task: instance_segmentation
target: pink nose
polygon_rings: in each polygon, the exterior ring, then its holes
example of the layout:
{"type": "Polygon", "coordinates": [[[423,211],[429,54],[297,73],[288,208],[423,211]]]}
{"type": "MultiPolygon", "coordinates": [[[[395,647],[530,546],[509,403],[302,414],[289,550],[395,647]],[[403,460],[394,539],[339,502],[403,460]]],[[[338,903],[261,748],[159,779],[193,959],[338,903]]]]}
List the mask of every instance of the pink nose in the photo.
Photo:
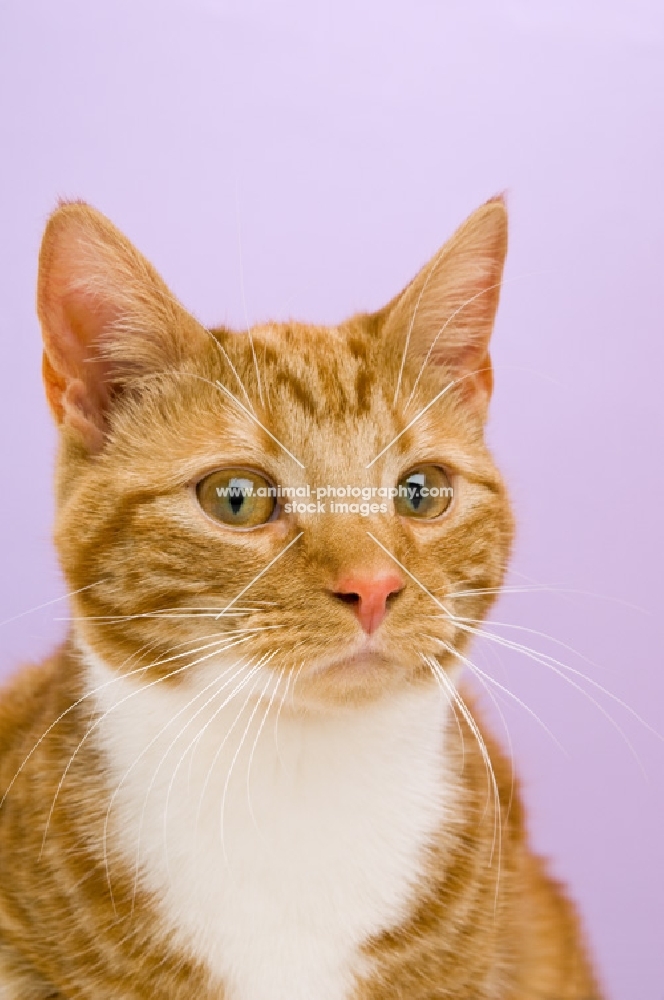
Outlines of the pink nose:
{"type": "Polygon", "coordinates": [[[352,605],[363,630],[368,634],[375,632],[385,617],[387,609],[387,598],[403,590],[403,580],[395,573],[372,577],[359,577],[353,576],[345,577],[339,580],[334,590],[334,595],[345,603],[352,605]]]}

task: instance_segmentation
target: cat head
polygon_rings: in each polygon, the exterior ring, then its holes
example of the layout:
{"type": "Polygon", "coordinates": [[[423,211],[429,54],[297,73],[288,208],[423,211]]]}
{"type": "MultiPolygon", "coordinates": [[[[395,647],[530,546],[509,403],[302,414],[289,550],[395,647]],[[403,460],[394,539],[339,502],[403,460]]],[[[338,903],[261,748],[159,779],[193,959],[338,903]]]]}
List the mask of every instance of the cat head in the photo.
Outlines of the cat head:
{"type": "Polygon", "coordinates": [[[232,666],[266,698],[287,683],[297,704],[350,704],[404,685],[443,682],[462,660],[470,623],[483,617],[503,576],[512,534],[511,514],[503,483],[483,440],[492,377],[488,351],[506,249],[506,210],[501,198],[480,207],[412,282],[383,309],[327,328],[292,322],[260,325],[245,333],[206,329],[179,304],[150,264],[104,216],[83,203],[64,204],[50,217],[43,240],[38,280],[38,312],[44,336],[43,375],[48,401],[60,430],[56,542],[75,608],[75,639],[121,672],[140,671],[183,686],[232,666]]]}

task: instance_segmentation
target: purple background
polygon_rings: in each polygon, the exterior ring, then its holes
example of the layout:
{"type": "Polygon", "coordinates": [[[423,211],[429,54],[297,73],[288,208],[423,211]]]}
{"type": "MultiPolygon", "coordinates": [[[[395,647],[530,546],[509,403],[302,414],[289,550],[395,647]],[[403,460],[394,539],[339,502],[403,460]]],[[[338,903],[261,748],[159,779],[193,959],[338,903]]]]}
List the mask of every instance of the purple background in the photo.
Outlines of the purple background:
{"type": "MultiPolygon", "coordinates": [[[[532,2],[293,2],[281,4],[203,0],[117,2],[6,0],[0,9],[0,173],[1,499],[0,670],[6,674],[22,660],[43,655],[63,629],[64,602],[8,620],[64,594],[50,542],[54,435],[41,392],[39,333],[33,305],[38,244],[45,219],[59,196],[86,198],[110,216],[155,263],[180,298],[205,321],[237,324],[273,317],[333,322],[359,308],[378,308],[398,290],[473,208],[497,191],[508,190],[512,244],[494,346],[497,382],[489,434],[511,486],[520,528],[510,584],[541,588],[503,597],[493,618],[550,633],[589,657],[591,664],[527,631],[503,630],[585,673],[664,732],[662,661],[662,412],[664,23],[657,3],[577,0],[543,6],[532,2]]],[[[611,1000],[663,1000],[664,962],[664,747],[625,708],[578,678],[598,705],[546,667],[486,642],[475,647],[475,661],[529,706],[562,744],[564,752],[525,710],[498,692],[524,784],[533,837],[578,898],[611,1000]],[[640,765],[607,713],[632,744],[640,765]]]]}

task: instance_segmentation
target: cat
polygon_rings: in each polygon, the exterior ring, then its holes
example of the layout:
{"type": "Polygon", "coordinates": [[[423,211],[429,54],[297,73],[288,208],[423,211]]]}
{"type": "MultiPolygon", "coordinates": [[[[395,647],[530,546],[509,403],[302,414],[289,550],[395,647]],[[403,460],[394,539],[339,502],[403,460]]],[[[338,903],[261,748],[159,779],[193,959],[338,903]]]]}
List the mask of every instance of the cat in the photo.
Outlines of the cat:
{"type": "Polygon", "coordinates": [[[505,486],[483,440],[492,380],[489,350],[507,244],[507,211],[501,197],[477,209],[424,269],[384,308],[328,329],[294,322],[261,324],[243,334],[203,327],[175,299],[151,265],[103,215],[82,202],[62,203],[48,221],[40,254],[37,305],[44,340],[43,381],[60,434],[55,540],[74,609],[68,638],[49,661],[19,671],[0,695],[0,1000],[434,1000],[600,1000],[573,904],[528,845],[511,763],[482,729],[459,678],[475,628],[496,598],[510,552],[514,524],[505,486]]]}

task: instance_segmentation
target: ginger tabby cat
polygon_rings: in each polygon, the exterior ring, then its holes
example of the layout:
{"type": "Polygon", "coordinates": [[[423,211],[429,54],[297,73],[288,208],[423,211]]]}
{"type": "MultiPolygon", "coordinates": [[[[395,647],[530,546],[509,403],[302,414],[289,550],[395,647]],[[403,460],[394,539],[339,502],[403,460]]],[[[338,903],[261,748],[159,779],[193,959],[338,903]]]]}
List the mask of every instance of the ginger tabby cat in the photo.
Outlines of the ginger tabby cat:
{"type": "Polygon", "coordinates": [[[176,301],[152,267],[104,216],[82,203],[62,204],[48,221],[39,261],[38,310],[44,338],[43,382],[59,431],[56,543],[74,608],[69,637],[48,662],[16,674],[0,695],[0,999],[20,1000],[599,1000],[572,904],[528,846],[510,764],[481,730],[457,685],[475,625],[485,617],[504,575],[513,531],[508,496],[483,437],[492,380],[488,351],[507,243],[506,207],[498,197],[478,209],[408,287],[381,311],[328,328],[292,323],[259,325],[245,334],[205,329],[176,301]]]}

